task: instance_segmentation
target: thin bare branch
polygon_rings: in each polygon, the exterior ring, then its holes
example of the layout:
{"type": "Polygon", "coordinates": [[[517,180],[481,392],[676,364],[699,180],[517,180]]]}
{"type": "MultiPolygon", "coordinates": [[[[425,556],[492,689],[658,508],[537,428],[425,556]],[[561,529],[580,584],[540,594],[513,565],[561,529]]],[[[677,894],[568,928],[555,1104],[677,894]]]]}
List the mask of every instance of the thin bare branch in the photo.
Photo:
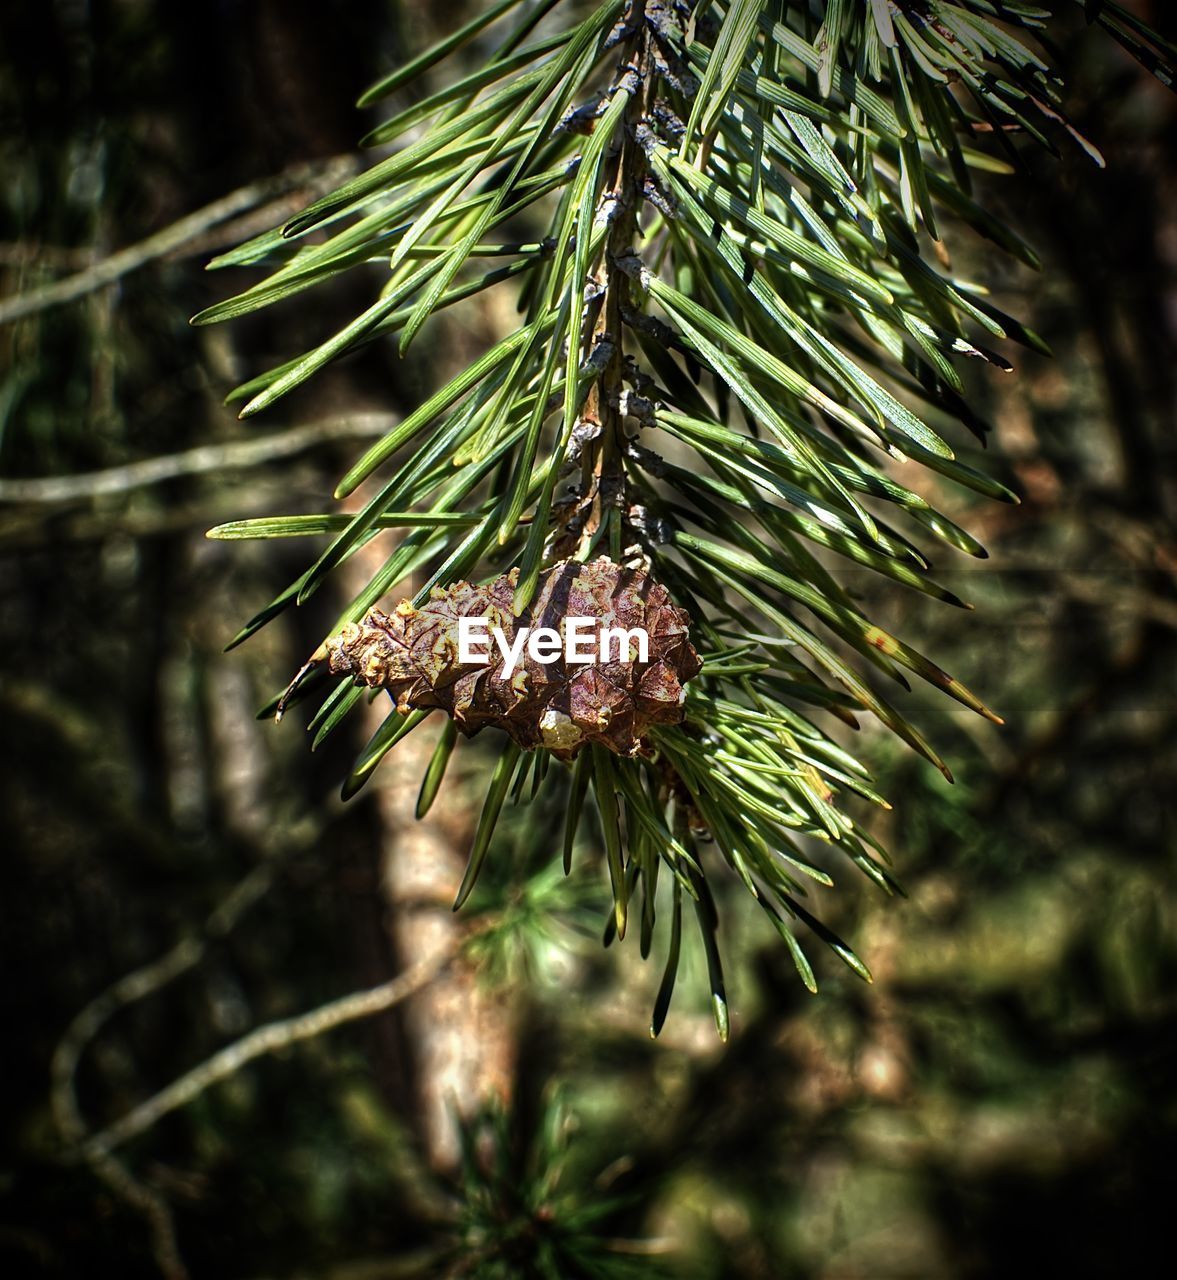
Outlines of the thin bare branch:
{"type": "MultiPolygon", "coordinates": [[[[61,1137],[69,1146],[77,1147],[89,1132],[78,1103],[75,1081],[80,1056],[102,1027],[116,1012],[150,995],[200,962],[210,941],[229,932],[250,907],[267,891],[273,880],[275,864],[267,863],[255,868],[237,884],[207,918],[202,936],[191,936],[181,940],[163,956],[123,977],[93,1000],[74,1018],[55,1050],[52,1063],[51,1109],[61,1137]]],[[[151,1233],[153,1254],[165,1280],[187,1280],[188,1273],[179,1250],[171,1211],[164,1197],[133,1175],[128,1168],[106,1149],[87,1149],[84,1154],[88,1166],[109,1188],[146,1219],[151,1233]]]]}
{"type": "Polygon", "coordinates": [[[344,1024],[381,1013],[412,996],[442,972],[454,958],[468,935],[457,935],[446,945],[379,986],[341,997],[304,1014],[263,1025],[210,1057],[85,1142],[81,1154],[88,1160],[107,1153],[153,1126],[164,1116],[188,1103],[212,1086],[232,1076],[252,1060],[322,1034],[344,1024]]]}
{"type": "Polygon", "coordinates": [[[77,248],[45,244],[30,240],[0,242],[0,267],[24,268],[34,266],[51,270],[82,270],[93,264],[95,251],[89,248],[77,248]]]}
{"type": "Polygon", "coordinates": [[[83,1052],[105,1023],[122,1009],[147,997],[199,963],[206,952],[209,942],[230,932],[247,910],[264,895],[273,882],[275,863],[264,863],[250,871],[218,905],[206,920],[202,934],[183,938],[165,954],[118,980],[93,1000],[75,1016],[55,1049],[51,1067],[52,1082],[51,1107],[60,1134],[67,1145],[77,1146],[86,1139],[89,1129],[80,1111],[75,1086],[77,1067],[83,1052]]]}
{"type": "Polygon", "coordinates": [[[171,1208],[160,1193],[132,1175],[123,1162],[109,1153],[97,1153],[87,1159],[91,1169],[110,1189],[145,1218],[151,1233],[153,1255],[164,1280],[188,1280],[189,1273],[180,1252],[171,1208]]]}
{"type": "Polygon", "coordinates": [[[136,244],[124,248],[73,275],[0,302],[0,324],[9,323],[44,310],[71,302],[113,283],[137,269],[176,250],[213,227],[285,192],[305,187],[311,195],[331,189],[358,169],[357,160],[349,155],[292,167],[279,174],[244,186],[187,215],[136,244]]]}
{"type": "Polygon", "coordinates": [[[298,427],[251,440],[206,446],[98,471],[70,476],[23,479],[0,479],[0,502],[35,504],[55,504],[119,494],[180,477],[245,469],[276,459],[296,455],[320,444],[336,440],[361,439],[383,435],[395,427],[400,418],[388,413],[356,414],[298,427]]]}

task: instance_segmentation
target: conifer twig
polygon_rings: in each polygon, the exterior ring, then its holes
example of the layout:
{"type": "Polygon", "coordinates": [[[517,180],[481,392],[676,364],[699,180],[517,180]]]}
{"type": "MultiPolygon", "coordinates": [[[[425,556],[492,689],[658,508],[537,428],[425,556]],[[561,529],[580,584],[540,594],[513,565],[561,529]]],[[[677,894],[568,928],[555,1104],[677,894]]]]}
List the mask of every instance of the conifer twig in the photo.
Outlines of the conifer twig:
{"type": "Polygon", "coordinates": [[[649,34],[644,21],[645,0],[637,0],[627,18],[630,34],[625,52],[631,57],[630,69],[640,88],[630,101],[615,161],[612,189],[613,208],[603,267],[604,290],[592,340],[611,343],[611,355],[600,377],[588,390],[583,417],[599,427],[582,453],[581,501],[588,506],[581,539],[582,555],[597,536],[609,506],[620,503],[624,481],[622,463],[625,444],[620,398],[624,388],[623,319],[629,302],[629,277],[617,264],[632,253],[638,212],[641,206],[645,159],[633,133],[648,109],[649,34]]]}

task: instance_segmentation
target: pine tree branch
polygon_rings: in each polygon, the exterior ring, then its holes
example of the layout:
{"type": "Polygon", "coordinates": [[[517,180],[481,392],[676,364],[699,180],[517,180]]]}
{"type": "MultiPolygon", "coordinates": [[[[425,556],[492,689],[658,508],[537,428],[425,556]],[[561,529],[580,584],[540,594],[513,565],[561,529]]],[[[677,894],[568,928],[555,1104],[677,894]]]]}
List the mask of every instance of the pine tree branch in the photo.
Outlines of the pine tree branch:
{"type": "Polygon", "coordinates": [[[598,426],[582,452],[581,501],[587,505],[580,545],[583,554],[598,537],[609,510],[619,507],[623,488],[624,424],[621,408],[625,364],[623,339],[624,316],[629,308],[629,277],[618,264],[632,253],[645,173],[645,158],[635,134],[648,109],[650,86],[650,35],[645,20],[646,0],[635,0],[625,22],[630,33],[622,47],[618,70],[637,82],[625,115],[611,182],[611,223],[604,256],[604,290],[589,349],[607,341],[612,351],[599,379],[594,382],[586,399],[583,419],[598,426]]]}
{"type": "MultiPolygon", "coordinates": [[[[589,786],[599,802],[620,938],[630,897],[643,897],[641,951],[650,951],[657,867],[669,866],[699,921],[717,1025],[725,1036],[728,1018],[708,864],[724,862],[768,913],[810,991],[817,979],[794,933],[803,926],[866,982],[871,975],[852,949],[797,901],[806,881],[834,882],[808,841],[851,863],[884,893],[899,891],[874,840],[841,807],[849,792],[889,808],[863,764],[813,719],[827,713],[856,728],[856,712],[871,714],[951,779],[946,763],[873,681],[882,676],[909,690],[909,672],[986,718],[1001,722],[962,682],[866,616],[825,552],[952,605],[962,601],[930,577],[932,545],[984,558],[982,543],[892,476],[887,459],[901,457],[995,501],[1019,500],[949,429],[954,422],[983,443],[987,432],[958,368],[963,357],[1010,369],[993,340],[1045,351],[1043,340],[956,274],[940,239],[966,226],[1030,267],[1040,263],[1017,233],[975,199],[969,169],[1014,170],[977,144],[992,140],[1015,157],[1004,125],[1050,149],[1064,133],[1094,154],[1063,114],[1061,80],[1034,43],[1041,25],[1031,9],[992,23],[973,6],[831,5],[822,16],[800,3],[605,0],[579,21],[571,17],[559,53],[537,45],[519,64],[502,58],[376,130],[407,145],[231,260],[270,265],[277,241],[348,218],[253,287],[200,315],[205,323],[269,306],[390,251],[393,277],[378,299],[326,341],[241,387],[248,414],[274,403],[351,348],[398,331],[403,351],[431,313],[506,282],[501,270],[460,281],[477,249],[521,211],[559,192],[544,253],[519,264],[526,326],[497,342],[363,456],[335,493],[341,499],[429,430],[429,440],[344,527],[307,573],[246,630],[308,596],[393,511],[407,503],[421,512],[420,524],[355,601],[343,632],[383,653],[386,614],[360,621],[399,576],[428,570],[413,607],[466,589],[483,564],[514,565],[513,617],[534,602],[543,571],[564,557],[619,567],[632,541],[705,644],[702,670],[679,702],[683,727],[648,734],[649,760],[594,753],[569,812],[568,848],[589,786]],[[436,534],[431,518],[486,499],[493,517],[436,534]],[[545,425],[562,385],[563,419],[550,449],[545,425]],[[555,494],[566,460],[580,471],[571,493],[555,494]],[[626,435],[633,419],[651,428],[642,447],[626,435]],[[428,139],[410,142],[406,130],[431,116],[428,139]],[[715,849],[700,856],[694,837],[705,832],[715,849]]],[[[413,721],[386,720],[353,776],[357,787],[413,721]]],[[[515,762],[499,763],[472,867],[479,866],[515,762]]],[[[654,1021],[660,1027],[674,985],[681,911],[676,910],[672,947],[654,1021]]],[[[341,688],[320,710],[324,733],[339,722],[358,694],[341,688]]],[[[612,724],[616,710],[596,690],[578,713],[585,723],[612,724]]],[[[376,89],[380,93],[453,52],[445,41],[376,89]]],[[[479,726],[501,721],[485,693],[479,726]]]]}

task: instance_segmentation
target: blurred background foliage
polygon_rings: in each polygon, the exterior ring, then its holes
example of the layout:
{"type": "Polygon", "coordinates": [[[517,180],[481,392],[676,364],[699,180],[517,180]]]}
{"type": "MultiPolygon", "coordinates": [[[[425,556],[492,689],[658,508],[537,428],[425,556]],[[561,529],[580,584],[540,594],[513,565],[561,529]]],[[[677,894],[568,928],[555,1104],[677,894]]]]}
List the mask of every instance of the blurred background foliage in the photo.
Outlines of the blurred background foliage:
{"type": "MultiPolygon", "coordinates": [[[[872,819],[910,896],[896,905],[855,886],[830,920],[874,970],[871,989],[823,955],[818,998],[801,989],[780,943],[738,891],[724,909],[734,1043],[716,1042],[693,937],[668,1025],[656,1045],[646,1031],[659,973],[629,946],[601,949],[609,886],[590,838],[564,881],[556,835],[520,814],[501,832],[467,919],[485,922],[444,1002],[405,1005],[252,1064],[127,1144],[126,1168],[170,1210],[183,1259],[193,1276],[608,1275],[859,1277],[1122,1274],[1168,1244],[1168,1174],[1177,1126],[1177,520],[1174,328],[1177,324],[1177,120],[1173,99],[1077,16],[1059,43],[1074,122],[1109,158],[1102,173],[1077,149],[990,184],[987,198],[1042,254],[1040,275],[995,261],[978,241],[950,234],[951,253],[1051,343],[1054,360],[1020,352],[1015,376],[972,370],[972,391],[1024,496],[1021,508],[993,507],[925,476],[920,490],[989,546],[987,565],[938,564],[939,578],[978,608],[971,618],[864,576],[854,583],[879,621],[958,673],[1008,720],[1000,730],[931,695],[909,701],[958,778],[955,788],[881,731],[866,745],[895,811],[872,819]],[[438,1103],[432,1043],[440,1022],[483,1066],[438,1103]],[[442,1104],[465,1118],[445,1135],[427,1117],[442,1104]]],[[[290,0],[177,5],[157,0],[21,0],[0,12],[0,297],[61,281],[243,186],[242,206],[110,285],[0,327],[0,651],[4,1082],[0,1263],[6,1275],[158,1274],[148,1217],[84,1164],[66,1162],[50,1102],[50,1060],[71,1019],[107,985],[190,937],[243,879],[242,912],[173,983],[118,1011],[83,1055],[76,1083],[82,1112],[99,1127],[252,1027],[393,977],[412,956],[421,907],[395,881],[420,834],[408,823],[422,756],[387,758],[381,784],[344,805],[336,791],[364,734],[336,734],[314,758],[292,722],[277,729],[252,717],[323,634],[345,597],[326,590],[229,656],[221,652],[244,620],[302,570],[304,547],[207,543],[204,529],[224,519],[319,508],[370,420],[414,405],[420,391],[514,322],[495,300],[451,314],[404,364],[380,343],[334,368],[266,423],[238,423],[219,401],[227,390],[355,313],[354,284],[228,327],[190,329],[187,318],[228,291],[201,264],[317,194],[315,162],[344,164],[369,121],[349,104],[378,73],[454,25],[471,5],[290,0]],[[211,445],[215,452],[148,484],[134,464],[211,445]],[[248,466],[237,446],[306,426],[305,439],[248,466]],[[116,468],[102,492],[25,483],[116,468]]],[[[452,896],[474,818],[468,778],[496,744],[463,744],[429,827],[443,888],[452,896]]],[[[1172,36],[1167,6],[1140,2],[1132,8],[1172,36]]]]}

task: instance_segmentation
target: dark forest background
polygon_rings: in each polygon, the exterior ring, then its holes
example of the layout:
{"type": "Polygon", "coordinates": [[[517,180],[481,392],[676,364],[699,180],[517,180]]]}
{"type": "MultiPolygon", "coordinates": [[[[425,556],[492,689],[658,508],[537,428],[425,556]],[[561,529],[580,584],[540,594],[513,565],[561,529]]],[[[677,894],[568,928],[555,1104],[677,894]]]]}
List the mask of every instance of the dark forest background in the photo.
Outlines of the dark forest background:
{"type": "MultiPolygon", "coordinates": [[[[194,1277],[517,1275],[558,1235],[586,1274],[838,1278],[1123,1274],[1169,1247],[1177,1066],[1177,154],[1175,100],[1081,18],[1057,31],[1073,118],[1109,159],[1101,171],[1075,146],[987,184],[987,198],[1042,254],[1041,274],[1007,266],[958,231],[947,236],[955,260],[1051,343],[1054,360],[1012,350],[1016,374],[974,373],[975,402],[995,424],[994,464],[1024,495],[1020,508],[995,507],[944,486],[934,501],[989,546],[987,564],[938,563],[939,577],[977,608],[967,616],[890,585],[854,582],[885,625],[914,640],[1006,716],[1005,729],[958,717],[948,700],[922,696],[912,710],[958,776],[955,788],[880,731],[865,747],[896,810],[876,824],[910,897],[897,903],[844,887],[832,910],[877,979],[867,988],[829,959],[809,997],[779,942],[734,895],[724,908],[734,1042],[718,1046],[693,953],[658,1043],[645,1030],[659,975],[631,946],[600,948],[608,889],[590,841],[564,885],[555,830],[516,820],[491,853],[503,926],[435,986],[383,1014],[254,1062],[120,1148],[121,1175],[62,1159],[60,1053],[55,1113],[51,1061],[73,1018],[111,983],[187,942],[174,980],[122,1005],[86,1047],[71,1082],[86,1123],[98,1129],[251,1027],[386,980],[415,959],[429,931],[457,928],[433,900],[457,882],[478,797],[465,784],[496,744],[471,743],[424,831],[407,823],[423,749],[397,748],[371,787],[344,805],[337,788],[366,733],[358,722],[311,754],[296,715],[277,728],[253,717],[319,640],[343,602],[324,593],[228,655],[223,646],[307,564],[308,543],[209,543],[203,531],[227,518],[322,509],[363,435],[513,318],[509,298],[446,319],[405,365],[380,343],[324,375],[275,415],[241,424],[221,401],[234,384],[301,350],[367,303],[364,283],[349,279],[229,326],[193,329],[187,317],[249,283],[244,273],[205,274],[206,260],[300,207],[373,121],[351,105],[369,81],[455,24],[469,6],[404,0],[22,1],[0,9],[0,300],[44,291],[242,187],[238,207],[109,283],[0,325],[0,823],[0,1025],[3,1037],[0,1268],[6,1276],[157,1275],[163,1214],[194,1277]],[[242,450],[259,439],[278,444],[260,461],[242,450]],[[137,464],[176,455],[168,475],[137,464]]],[[[1172,16],[1160,2],[1134,6],[1172,36],[1172,16]]]]}

